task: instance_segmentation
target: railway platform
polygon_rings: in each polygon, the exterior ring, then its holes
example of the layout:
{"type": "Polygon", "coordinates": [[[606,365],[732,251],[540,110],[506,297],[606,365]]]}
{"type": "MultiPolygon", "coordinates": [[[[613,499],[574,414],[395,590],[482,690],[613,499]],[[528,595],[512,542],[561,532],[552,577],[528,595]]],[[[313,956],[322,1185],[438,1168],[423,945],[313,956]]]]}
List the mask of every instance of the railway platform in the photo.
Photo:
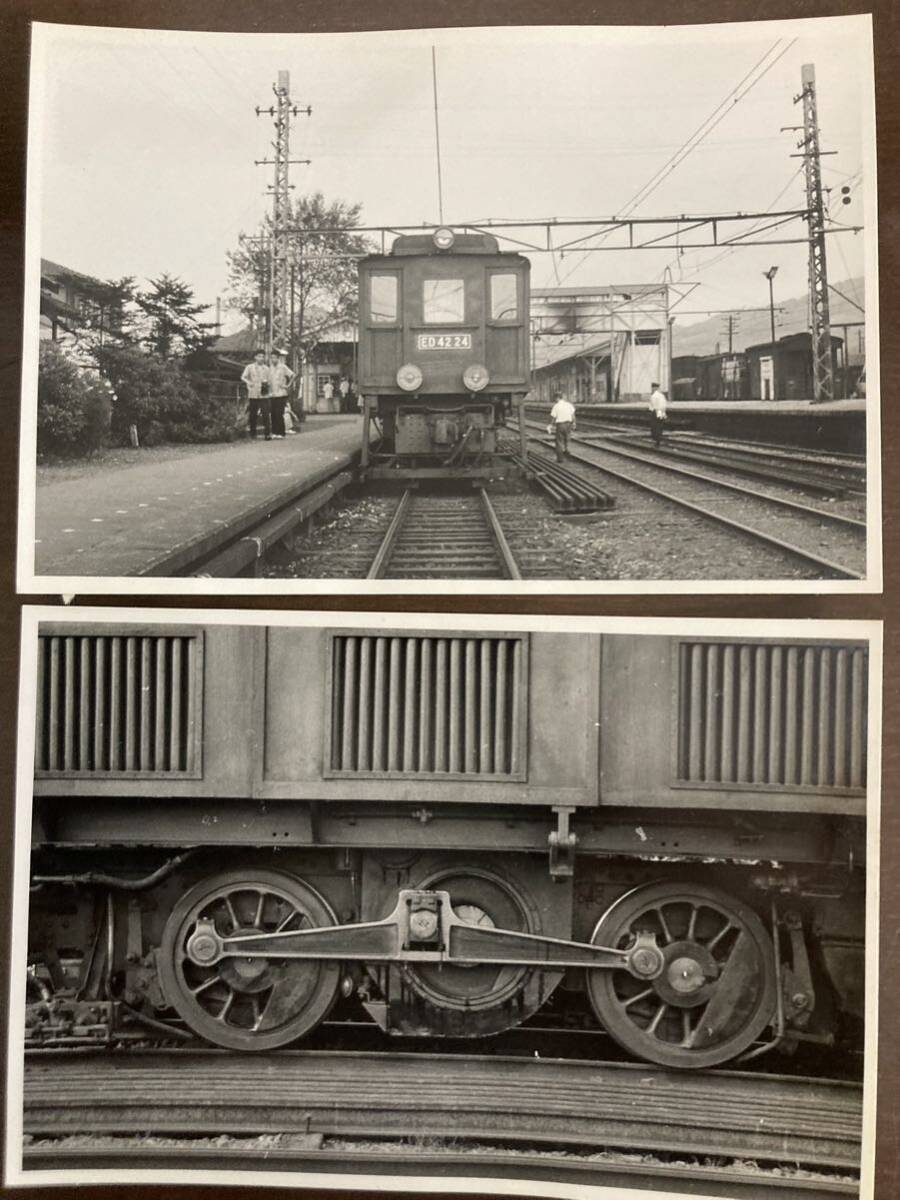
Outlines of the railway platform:
{"type": "MultiPolygon", "coordinates": [[[[819,404],[807,401],[670,401],[668,408],[669,428],[691,430],[712,435],[750,441],[765,441],[798,447],[861,454],[866,452],[866,400],[848,399],[819,404]]],[[[578,405],[579,413],[622,423],[646,422],[647,404],[642,402],[578,405]]]]}
{"type": "Polygon", "coordinates": [[[193,561],[237,533],[246,524],[255,523],[355,460],[360,440],[359,416],[329,415],[309,418],[300,434],[280,440],[243,441],[181,457],[100,471],[90,477],[41,484],[36,491],[35,540],[35,573],[41,576],[160,576],[180,574],[193,561]]]}

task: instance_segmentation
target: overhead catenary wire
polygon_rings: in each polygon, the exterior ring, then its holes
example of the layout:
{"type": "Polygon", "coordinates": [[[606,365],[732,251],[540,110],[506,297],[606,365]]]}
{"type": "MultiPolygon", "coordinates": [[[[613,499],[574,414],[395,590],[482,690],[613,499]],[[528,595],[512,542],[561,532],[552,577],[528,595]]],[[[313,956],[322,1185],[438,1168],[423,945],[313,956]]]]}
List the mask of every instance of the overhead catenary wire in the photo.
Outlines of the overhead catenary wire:
{"type": "MultiPolygon", "coordinates": [[[[663,182],[705,139],[732,110],[765,76],[796,42],[795,38],[787,42],[775,56],[766,64],[767,59],[777,50],[783,39],[776,40],[741,79],[716,106],[709,115],[669,158],[632,197],[618,215],[626,216],[646,200],[663,182]]],[[[587,254],[583,254],[562,278],[564,283],[584,262],[587,254]]],[[[610,234],[600,234],[601,240],[610,234]]]]}
{"type": "MultiPolygon", "coordinates": [[[[722,252],[715,255],[704,263],[699,264],[684,277],[691,278],[728,257],[743,246],[732,245],[724,248],[722,252]]],[[[784,186],[766,208],[765,213],[770,213],[804,170],[802,163],[793,173],[784,186]]],[[[748,234],[757,230],[764,219],[762,215],[752,224],[746,232],[748,234]]],[[[691,254],[691,250],[685,253],[691,254]]]]}

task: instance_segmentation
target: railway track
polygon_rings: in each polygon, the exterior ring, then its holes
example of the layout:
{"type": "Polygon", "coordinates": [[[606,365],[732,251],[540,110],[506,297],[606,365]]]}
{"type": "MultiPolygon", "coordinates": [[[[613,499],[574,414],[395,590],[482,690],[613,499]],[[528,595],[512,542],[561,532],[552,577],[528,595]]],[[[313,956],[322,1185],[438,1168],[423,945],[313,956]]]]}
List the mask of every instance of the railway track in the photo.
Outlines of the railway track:
{"type": "MultiPolygon", "coordinates": [[[[731,460],[733,464],[744,463],[758,467],[760,472],[783,478],[785,472],[798,471],[797,486],[807,482],[814,488],[819,483],[826,492],[829,488],[861,493],[865,491],[866,456],[851,453],[763,440],[747,440],[701,431],[683,423],[688,415],[680,412],[677,404],[669,408],[666,439],[669,448],[683,452],[702,451],[705,459],[718,455],[731,460]]],[[[646,442],[648,434],[646,414],[633,412],[625,419],[607,414],[596,414],[582,407],[577,416],[582,431],[617,440],[646,442]]],[[[545,424],[548,410],[541,406],[528,406],[527,411],[531,418],[545,424]]]]}
{"type": "Polygon", "coordinates": [[[367,574],[370,579],[456,578],[461,579],[521,579],[520,572],[486,491],[480,487],[473,495],[418,495],[411,488],[404,492],[367,574]]]}
{"type": "MultiPolygon", "coordinates": [[[[788,447],[762,444],[743,444],[690,431],[678,430],[668,434],[662,446],[654,449],[655,453],[690,462],[718,467],[729,472],[824,496],[865,495],[866,463],[851,457],[803,451],[788,447]]],[[[646,430],[626,429],[589,416],[579,417],[583,435],[589,429],[591,436],[602,440],[605,446],[611,443],[642,449],[647,443],[646,430]]]]}
{"type": "MultiPolygon", "coordinates": [[[[303,1137],[300,1145],[273,1140],[261,1145],[244,1141],[232,1142],[219,1138],[211,1145],[192,1139],[190,1146],[154,1145],[144,1137],[127,1146],[118,1138],[116,1144],[88,1146],[46,1142],[26,1148],[26,1172],[45,1172],[42,1181],[53,1182],[53,1171],[109,1171],[117,1183],[128,1182],[122,1171],[153,1171],[155,1180],[184,1184],[193,1172],[203,1172],[203,1182],[210,1182],[209,1171],[294,1173],[325,1173],[351,1187],[353,1175],[375,1175],[416,1179],[440,1177],[575,1184],[612,1189],[665,1189],[665,1194],[700,1195],[732,1200],[824,1200],[860,1195],[857,1180],[776,1173],[755,1168],[753,1163],[725,1168],[712,1164],[693,1166],[605,1152],[584,1157],[498,1148],[460,1151],[449,1144],[441,1150],[411,1147],[408,1141],[375,1145],[366,1142],[323,1140],[320,1147],[308,1146],[314,1139],[303,1137]]],[[[241,1183],[239,1174],[230,1181],[241,1183]]]]}
{"type": "MultiPolygon", "coordinates": [[[[758,489],[656,456],[621,446],[600,445],[577,434],[571,439],[580,449],[571,451],[570,458],[697,514],[764,544],[828,577],[862,579],[865,572],[866,524],[862,520],[758,489]]],[[[548,438],[534,435],[531,439],[547,445],[548,438]]],[[[542,427],[529,423],[535,431],[542,427]]]]}
{"type": "MultiPolygon", "coordinates": [[[[861,1142],[862,1090],[850,1083],[733,1072],[679,1073],[644,1065],[532,1058],[298,1051],[255,1056],[185,1049],[134,1051],[126,1054],[39,1052],[26,1057],[24,1089],[25,1170],[84,1164],[126,1166],[174,1158],[172,1146],[148,1146],[147,1139],[214,1137],[222,1166],[220,1139],[264,1137],[267,1167],[286,1162],[324,1169],[322,1138],[365,1139],[363,1159],[388,1172],[396,1167],[395,1154],[412,1170],[426,1166],[422,1154],[410,1154],[409,1142],[449,1141],[449,1151],[428,1158],[477,1172],[492,1158],[491,1169],[521,1176],[526,1168],[552,1168],[557,1179],[569,1165],[579,1174],[616,1172],[687,1192],[698,1190],[697,1179],[726,1189],[712,1194],[793,1196],[856,1195],[861,1142]],[[141,1135],[136,1145],[109,1142],[141,1135]],[[386,1139],[374,1156],[370,1142],[386,1139]],[[746,1178],[750,1161],[762,1167],[746,1178]]],[[[204,1162],[204,1146],[193,1142],[176,1150],[180,1168],[204,1162]]],[[[247,1166],[247,1148],[235,1155],[247,1166]]]]}

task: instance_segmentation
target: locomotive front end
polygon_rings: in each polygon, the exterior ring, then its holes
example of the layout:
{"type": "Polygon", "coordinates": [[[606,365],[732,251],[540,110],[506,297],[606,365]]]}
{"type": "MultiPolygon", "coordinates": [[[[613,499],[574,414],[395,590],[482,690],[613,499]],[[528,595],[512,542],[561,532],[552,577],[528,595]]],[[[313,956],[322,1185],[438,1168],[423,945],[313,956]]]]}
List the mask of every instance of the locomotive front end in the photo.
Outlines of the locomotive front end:
{"type": "Polygon", "coordinates": [[[522,255],[500,252],[496,239],[488,235],[460,233],[442,227],[433,233],[396,238],[390,254],[366,258],[360,265],[360,329],[359,384],[364,403],[362,465],[370,478],[487,476],[495,470],[497,456],[503,452],[500,435],[509,414],[520,405],[529,388],[528,334],[529,262],[522,255]]]}

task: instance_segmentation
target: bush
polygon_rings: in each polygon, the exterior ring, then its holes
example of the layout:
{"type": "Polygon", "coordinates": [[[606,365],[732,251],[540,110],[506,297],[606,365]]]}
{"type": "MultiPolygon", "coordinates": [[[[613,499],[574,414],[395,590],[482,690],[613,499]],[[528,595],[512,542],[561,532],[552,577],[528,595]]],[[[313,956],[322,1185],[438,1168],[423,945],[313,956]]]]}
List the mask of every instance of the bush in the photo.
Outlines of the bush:
{"type": "Polygon", "coordinates": [[[114,439],[121,444],[129,444],[131,425],[136,426],[141,445],[150,446],[165,442],[207,442],[232,440],[237,434],[232,410],[217,403],[194,388],[179,366],[133,347],[106,346],[96,352],[101,369],[112,385],[115,393],[111,427],[114,439]]]}
{"type": "Polygon", "coordinates": [[[93,377],[74,364],[54,342],[44,341],[40,343],[37,412],[37,448],[39,455],[51,454],[63,457],[90,456],[100,447],[110,427],[111,403],[109,388],[102,380],[93,377]]]}

